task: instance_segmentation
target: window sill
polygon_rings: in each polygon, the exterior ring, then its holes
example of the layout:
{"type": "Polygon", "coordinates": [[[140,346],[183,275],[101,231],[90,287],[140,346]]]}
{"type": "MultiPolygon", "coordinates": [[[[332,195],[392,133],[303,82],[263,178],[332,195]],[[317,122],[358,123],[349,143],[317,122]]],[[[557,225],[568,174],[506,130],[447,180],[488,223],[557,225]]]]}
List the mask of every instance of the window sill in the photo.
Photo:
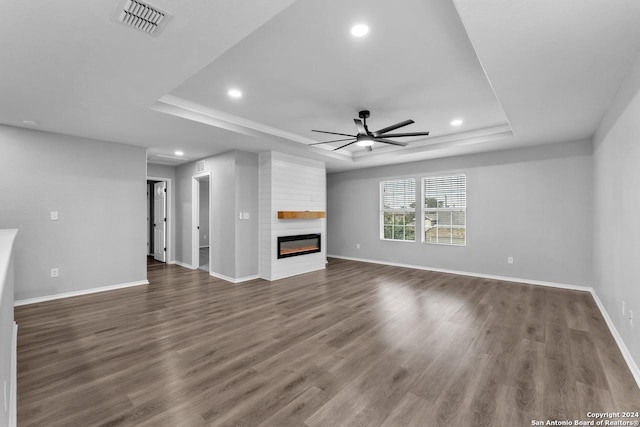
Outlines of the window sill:
{"type": "Polygon", "coordinates": [[[431,242],[429,242],[423,241],[422,244],[437,246],[445,246],[462,247],[466,247],[467,245],[466,243],[462,244],[449,243],[431,242]]]}

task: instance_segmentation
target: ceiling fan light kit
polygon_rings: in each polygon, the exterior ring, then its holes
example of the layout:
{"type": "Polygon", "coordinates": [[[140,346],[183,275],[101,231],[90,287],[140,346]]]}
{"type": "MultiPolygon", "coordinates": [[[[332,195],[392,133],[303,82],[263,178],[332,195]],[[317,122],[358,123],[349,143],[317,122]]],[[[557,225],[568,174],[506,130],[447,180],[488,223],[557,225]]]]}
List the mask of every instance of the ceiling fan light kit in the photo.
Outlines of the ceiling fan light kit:
{"type": "Polygon", "coordinates": [[[428,136],[429,132],[398,133],[392,134],[387,133],[414,123],[411,119],[386,127],[374,132],[369,131],[366,120],[370,117],[370,111],[366,110],[359,111],[359,119],[353,119],[358,132],[356,135],[317,130],[311,130],[314,132],[349,137],[346,138],[309,144],[312,145],[319,145],[328,143],[350,141],[332,151],[336,151],[347,147],[355,143],[357,146],[365,147],[368,151],[372,151],[372,145],[377,142],[403,147],[409,144],[408,143],[386,139],[388,138],[428,136]]]}
{"type": "Polygon", "coordinates": [[[371,138],[367,136],[364,136],[357,138],[357,142],[356,145],[363,147],[371,146],[374,144],[374,140],[371,138]]]}

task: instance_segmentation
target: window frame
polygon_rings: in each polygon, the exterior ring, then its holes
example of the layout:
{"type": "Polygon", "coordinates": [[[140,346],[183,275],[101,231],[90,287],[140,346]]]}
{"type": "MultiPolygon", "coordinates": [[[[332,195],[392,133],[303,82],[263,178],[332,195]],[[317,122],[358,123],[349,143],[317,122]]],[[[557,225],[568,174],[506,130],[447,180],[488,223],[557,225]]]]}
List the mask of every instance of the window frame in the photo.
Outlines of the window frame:
{"type": "MultiPolygon", "coordinates": [[[[418,190],[416,177],[398,177],[396,178],[390,178],[379,181],[379,240],[395,242],[414,243],[418,242],[417,235],[419,231],[417,206],[418,202],[417,195],[418,190]],[[393,208],[389,209],[385,209],[384,204],[384,192],[385,182],[402,181],[404,180],[409,180],[413,181],[415,190],[414,199],[414,203],[416,207],[407,209],[393,208]],[[384,218],[386,212],[395,213],[402,213],[413,212],[415,221],[416,223],[414,227],[414,238],[411,240],[404,239],[386,238],[384,236],[384,229],[385,225],[384,218]]],[[[406,224],[403,226],[405,230],[405,237],[406,235],[406,224]]]]}
{"type": "Polygon", "coordinates": [[[466,247],[468,240],[467,213],[467,195],[468,191],[467,182],[467,174],[463,172],[458,173],[453,173],[421,176],[420,180],[421,184],[420,204],[421,244],[438,245],[458,247],[466,247]],[[450,212],[459,211],[464,212],[464,243],[440,242],[427,241],[425,235],[428,229],[425,227],[426,211],[450,212]],[[427,208],[425,205],[426,191],[425,180],[458,177],[462,177],[464,177],[464,186],[465,204],[463,209],[439,208],[427,208]]]}

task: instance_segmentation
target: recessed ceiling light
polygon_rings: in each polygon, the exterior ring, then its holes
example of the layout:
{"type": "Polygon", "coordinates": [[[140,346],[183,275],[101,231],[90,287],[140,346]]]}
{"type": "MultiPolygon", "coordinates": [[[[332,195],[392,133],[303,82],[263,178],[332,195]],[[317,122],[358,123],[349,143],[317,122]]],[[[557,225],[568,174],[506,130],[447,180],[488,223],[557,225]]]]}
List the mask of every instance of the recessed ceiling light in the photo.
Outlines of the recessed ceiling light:
{"type": "Polygon", "coordinates": [[[240,90],[236,89],[231,89],[228,91],[228,95],[233,98],[240,98],[242,97],[242,93],[240,90]]]}
{"type": "Polygon", "coordinates": [[[460,119],[456,119],[452,120],[450,124],[453,126],[458,126],[462,124],[464,122],[460,119]]]}
{"type": "Polygon", "coordinates": [[[22,123],[29,126],[37,126],[38,124],[38,122],[34,120],[22,120],[22,123]]]}
{"type": "Polygon", "coordinates": [[[367,25],[363,24],[357,24],[351,28],[351,34],[355,37],[362,37],[366,35],[369,31],[369,27],[367,25]]]}
{"type": "Polygon", "coordinates": [[[184,154],[184,152],[182,151],[178,151],[180,150],[174,152],[174,154],[178,156],[183,156],[184,154]]]}

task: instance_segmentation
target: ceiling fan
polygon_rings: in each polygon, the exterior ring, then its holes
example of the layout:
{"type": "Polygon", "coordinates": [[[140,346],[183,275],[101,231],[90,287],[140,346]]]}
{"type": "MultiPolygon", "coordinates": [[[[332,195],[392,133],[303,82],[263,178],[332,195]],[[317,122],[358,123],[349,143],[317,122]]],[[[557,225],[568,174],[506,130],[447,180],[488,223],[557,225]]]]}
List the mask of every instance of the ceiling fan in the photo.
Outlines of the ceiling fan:
{"type": "Polygon", "coordinates": [[[366,120],[370,115],[370,111],[366,110],[361,110],[359,114],[360,119],[353,119],[358,131],[356,135],[316,130],[311,130],[314,132],[350,137],[345,139],[340,139],[309,144],[310,145],[317,145],[336,142],[350,141],[332,151],[336,151],[351,145],[355,143],[359,146],[365,147],[368,151],[372,151],[372,145],[376,142],[399,146],[405,146],[409,144],[402,142],[390,140],[386,138],[425,136],[429,135],[429,132],[398,133],[392,134],[387,133],[415,122],[410,119],[381,129],[373,132],[369,131],[366,120]]]}

